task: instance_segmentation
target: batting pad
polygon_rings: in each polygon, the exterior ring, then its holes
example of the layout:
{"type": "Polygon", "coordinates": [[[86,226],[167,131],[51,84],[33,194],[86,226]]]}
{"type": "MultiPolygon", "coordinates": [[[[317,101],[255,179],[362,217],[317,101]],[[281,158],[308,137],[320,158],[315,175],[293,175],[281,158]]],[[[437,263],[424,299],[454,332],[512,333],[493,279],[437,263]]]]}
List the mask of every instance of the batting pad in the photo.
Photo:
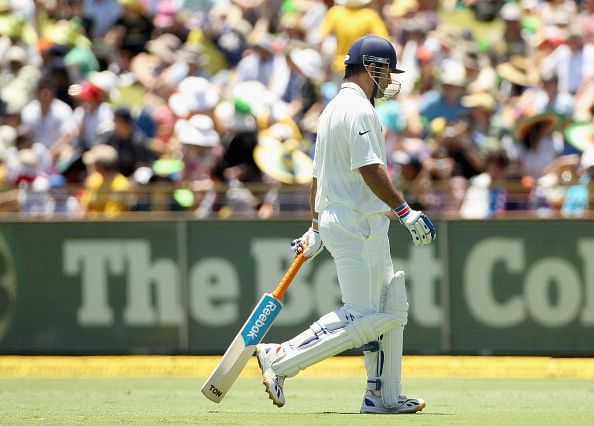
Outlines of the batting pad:
{"type": "Polygon", "coordinates": [[[382,334],[397,326],[401,322],[394,315],[383,313],[374,313],[354,319],[343,327],[319,336],[312,344],[295,349],[273,363],[272,367],[277,375],[289,377],[295,376],[300,371],[316,363],[349,349],[359,347],[368,342],[375,339],[382,334]]]}
{"type": "Polygon", "coordinates": [[[381,389],[382,402],[386,408],[396,407],[398,403],[398,398],[401,392],[402,387],[401,382],[401,368],[403,348],[403,330],[407,322],[408,314],[408,304],[405,285],[405,275],[403,271],[397,271],[393,278],[389,284],[387,289],[383,312],[391,315],[398,319],[398,324],[393,328],[384,334],[379,341],[380,349],[379,353],[371,353],[366,355],[366,358],[375,356],[379,367],[376,371],[379,376],[379,382],[381,389]]]}

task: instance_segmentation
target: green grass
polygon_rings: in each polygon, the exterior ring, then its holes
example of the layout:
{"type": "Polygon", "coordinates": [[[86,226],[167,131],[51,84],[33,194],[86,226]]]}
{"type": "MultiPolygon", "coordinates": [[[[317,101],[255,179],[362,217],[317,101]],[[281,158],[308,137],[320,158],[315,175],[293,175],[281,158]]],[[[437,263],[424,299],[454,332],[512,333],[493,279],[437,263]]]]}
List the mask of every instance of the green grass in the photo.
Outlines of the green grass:
{"type": "Polygon", "coordinates": [[[589,381],[565,380],[408,379],[405,390],[408,394],[421,396],[427,400],[427,408],[421,413],[414,415],[388,416],[359,415],[361,380],[352,378],[330,379],[295,378],[287,381],[286,389],[287,405],[281,409],[275,408],[267,398],[258,379],[241,378],[221,404],[215,404],[205,399],[199,391],[203,379],[175,378],[148,379],[11,379],[1,378],[0,383],[0,425],[50,424],[103,425],[131,424],[144,425],[278,425],[286,426],[329,425],[385,425],[389,424],[410,425],[572,425],[594,425],[594,383],[589,381]]]}

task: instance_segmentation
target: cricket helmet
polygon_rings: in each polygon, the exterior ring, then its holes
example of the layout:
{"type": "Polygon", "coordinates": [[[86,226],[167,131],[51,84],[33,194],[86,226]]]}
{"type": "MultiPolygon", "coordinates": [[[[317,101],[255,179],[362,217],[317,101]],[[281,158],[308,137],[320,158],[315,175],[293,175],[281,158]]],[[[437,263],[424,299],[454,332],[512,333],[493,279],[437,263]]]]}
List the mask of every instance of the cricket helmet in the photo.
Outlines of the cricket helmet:
{"type": "Polygon", "coordinates": [[[344,60],[344,64],[348,65],[353,64],[359,64],[368,65],[371,63],[379,63],[388,65],[391,73],[403,73],[404,71],[396,68],[397,64],[396,52],[391,42],[381,37],[373,35],[366,35],[356,40],[351,46],[344,60]]]}

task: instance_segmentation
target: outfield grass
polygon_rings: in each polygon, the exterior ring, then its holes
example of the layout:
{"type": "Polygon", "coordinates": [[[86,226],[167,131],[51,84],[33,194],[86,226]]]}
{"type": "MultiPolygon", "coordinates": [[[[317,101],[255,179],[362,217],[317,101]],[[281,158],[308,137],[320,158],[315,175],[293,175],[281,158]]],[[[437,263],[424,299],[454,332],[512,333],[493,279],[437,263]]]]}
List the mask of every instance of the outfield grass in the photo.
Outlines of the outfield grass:
{"type": "Polygon", "coordinates": [[[52,424],[101,425],[131,424],[140,425],[278,425],[286,426],[334,425],[477,425],[481,426],[502,425],[594,425],[594,382],[585,380],[543,379],[437,379],[417,378],[407,380],[405,390],[409,394],[427,399],[427,408],[421,413],[413,415],[389,416],[358,415],[363,380],[353,377],[316,379],[307,377],[288,380],[286,386],[287,405],[281,409],[276,408],[267,397],[258,377],[241,378],[221,404],[214,404],[201,395],[200,388],[203,378],[83,378],[77,379],[67,378],[0,378],[0,425],[52,424]]]}

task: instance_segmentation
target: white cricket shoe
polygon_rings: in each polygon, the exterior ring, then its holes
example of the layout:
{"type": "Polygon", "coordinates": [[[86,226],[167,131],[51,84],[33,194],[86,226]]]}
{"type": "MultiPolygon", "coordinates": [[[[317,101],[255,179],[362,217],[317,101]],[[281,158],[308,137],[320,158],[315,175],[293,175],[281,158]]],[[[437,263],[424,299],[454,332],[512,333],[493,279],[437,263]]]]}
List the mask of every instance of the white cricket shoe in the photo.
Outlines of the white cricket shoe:
{"type": "Polygon", "coordinates": [[[273,362],[279,357],[277,352],[280,347],[278,344],[258,344],[256,347],[256,352],[258,363],[262,372],[263,382],[270,399],[273,401],[273,404],[280,408],[285,404],[285,399],[283,390],[283,386],[285,378],[284,376],[277,376],[272,367],[273,362]]]}
{"type": "Polygon", "coordinates": [[[377,396],[368,390],[365,394],[363,400],[360,411],[363,414],[413,414],[425,408],[426,404],[423,399],[419,399],[409,398],[401,394],[398,399],[398,406],[391,408],[384,407],[381,396],[377,396]]]}

